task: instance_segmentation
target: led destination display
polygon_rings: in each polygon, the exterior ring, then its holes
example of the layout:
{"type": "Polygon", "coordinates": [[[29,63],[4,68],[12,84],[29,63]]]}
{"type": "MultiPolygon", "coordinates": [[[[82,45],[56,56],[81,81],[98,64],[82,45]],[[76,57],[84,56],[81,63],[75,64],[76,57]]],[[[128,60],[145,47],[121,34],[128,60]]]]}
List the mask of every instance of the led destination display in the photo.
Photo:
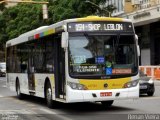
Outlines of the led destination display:
{"type": "Polygon", "coordinates": [[[95,32],[93,31],[102,32],[115,32],[113,31],[118,32],[133,32],[133,28],[131,23],[127,22],[123,23],[125,22],[121,23],[123,22],[80,22],[76,23],[69,23],[68,26],[68,32],[83,32],[87,31],[90,32],[88,31],[93,32],[91,31],[95,32]]]}

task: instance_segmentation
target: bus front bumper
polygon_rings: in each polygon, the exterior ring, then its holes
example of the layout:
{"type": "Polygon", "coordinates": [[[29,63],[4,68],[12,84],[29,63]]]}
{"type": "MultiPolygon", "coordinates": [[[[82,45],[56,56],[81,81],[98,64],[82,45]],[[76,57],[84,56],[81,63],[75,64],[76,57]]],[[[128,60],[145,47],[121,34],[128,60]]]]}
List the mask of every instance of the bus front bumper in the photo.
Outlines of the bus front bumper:
{"type": "Polygon", "coordinates": [[[67,103],[80,102],[91,102],[112,100],[125,99],[139,98],[139,85],[136,86],[136,87],[120,89],[103,90],[75,90],[71,89],[68,85],[67,88],[67,92],[66,101],[67,103]]]}

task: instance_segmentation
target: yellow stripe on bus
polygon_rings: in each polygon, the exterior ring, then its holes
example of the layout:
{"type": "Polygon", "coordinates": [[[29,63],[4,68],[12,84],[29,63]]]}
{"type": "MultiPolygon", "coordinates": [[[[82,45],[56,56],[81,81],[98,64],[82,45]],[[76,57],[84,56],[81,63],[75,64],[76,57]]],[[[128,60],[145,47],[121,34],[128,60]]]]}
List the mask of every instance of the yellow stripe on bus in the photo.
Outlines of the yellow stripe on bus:
{"type": "Polygon", "coordinates": [[[49,79],[50,79],[52,87],[55,87],[55,81],[54,77],[55,79],[54,75],[51,75],[49,79]]]}
{"type": "Polygon", "coordinates": [[[115,79],[111,79],[101,80],[103,79],[95,80],[81,79],[79,80],[80,84],[81,84],[85,85],[88,89],[89,90],[98,90],[113,89],[119,89],[123,88],[124,84],[130,81],[131,80],[130,76],[129,78],[123,78],[115,79]]]}
{"type": "Polygon", "coordinates": [[[77,21],[80,22],[84,22],[87,21],[85,22],[90,21],[114,21],[121,22],[125,19],[120,18],[106,17],[90,16],[82,18],[77,18],[77,21]]]}

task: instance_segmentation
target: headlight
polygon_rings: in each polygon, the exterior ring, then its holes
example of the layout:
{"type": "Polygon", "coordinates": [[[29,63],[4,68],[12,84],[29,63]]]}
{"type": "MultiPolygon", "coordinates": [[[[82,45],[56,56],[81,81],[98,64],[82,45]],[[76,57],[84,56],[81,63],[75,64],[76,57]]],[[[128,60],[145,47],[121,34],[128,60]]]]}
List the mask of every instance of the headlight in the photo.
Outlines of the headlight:
{"type": "Polygon", "coordinates": [[[140,80],[133,80],[135,81],[131,81],[124,84],[124,88],[129,88],[137,86],[137,85],[139,81],[140,80]]]}
{"type": "Polygon", "coordinates": [[[154,83],[153,79],[150,79],[148,82],[148,83],[153,84],[154,83]]]}
{"type": "Polygon", "coordinates": [[[88,88],[84,85],[77,83],[68,82],[68,84],[72,89],[79,90],[87,90],[88,88]]]}

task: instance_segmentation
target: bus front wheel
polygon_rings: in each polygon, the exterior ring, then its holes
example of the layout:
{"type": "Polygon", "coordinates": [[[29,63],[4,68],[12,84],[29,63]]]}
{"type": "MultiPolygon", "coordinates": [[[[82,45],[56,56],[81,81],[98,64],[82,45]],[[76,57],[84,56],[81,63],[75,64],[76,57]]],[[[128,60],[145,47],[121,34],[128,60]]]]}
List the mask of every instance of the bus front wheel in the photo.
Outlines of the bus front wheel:
{"type": "Polygon", "coordinates": [[[52,91],[51,86],[49,82],[47,82],[46,88],[45,92],[46,90],[46,98],[47,106],[50,108],[54,107],[53,106],[52,93],[52,91]]]}
{"type": "Polygon", "coordinates": [[[113,104],[114,100],[110,100],[108,101],[103,101],[101,102],[104,107],[109,107],[113,104]]]}

